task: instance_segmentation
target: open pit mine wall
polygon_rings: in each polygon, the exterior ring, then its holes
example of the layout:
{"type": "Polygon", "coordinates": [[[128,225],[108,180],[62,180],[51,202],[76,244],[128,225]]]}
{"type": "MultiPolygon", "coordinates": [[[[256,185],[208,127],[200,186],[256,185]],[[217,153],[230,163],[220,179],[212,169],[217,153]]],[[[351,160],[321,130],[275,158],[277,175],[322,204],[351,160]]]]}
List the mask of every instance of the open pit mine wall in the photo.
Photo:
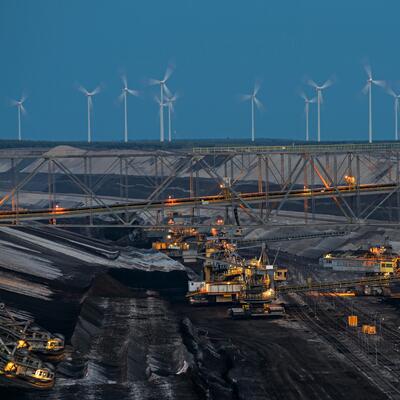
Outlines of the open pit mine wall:
{"type": "Polygon", "coordinates": [[[184,266],[162,254],[149,250],[140,250],[133,248],[119,248],[94,240],[51,227],[0,227],[0,300],[33,316],[37,322],[49,330],[65,334],[67,339],[71,337],[83,302],[89,291],[96,277],[108,274],[133,288],[153,289],[169,293],[184,292],[187,287],[187,274],[184,266]]]}

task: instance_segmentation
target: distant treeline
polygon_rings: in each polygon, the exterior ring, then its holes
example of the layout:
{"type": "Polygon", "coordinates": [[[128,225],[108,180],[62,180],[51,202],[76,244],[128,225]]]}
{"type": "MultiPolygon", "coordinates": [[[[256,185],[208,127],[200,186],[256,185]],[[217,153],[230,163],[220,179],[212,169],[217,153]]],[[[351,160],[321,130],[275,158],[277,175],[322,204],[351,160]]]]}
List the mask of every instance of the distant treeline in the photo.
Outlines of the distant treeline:
{"type": "MultiPolygon", "coordinates": [[[[228,138],[224,139],[184,140],[175,140],[171,143],[166,142],[162,143],[156,140],[148,140],[132,141],[127,143],[114,141],[112,142],[102,141],[89,143],[82,141],[59,141],[25,140],[21,141],[13,140],[0,140],[0,149],[15,148],[52,148],[57,146],[66,145],[83,149],[127,149],[180,149],[198,147],[233,146],[277,146],[281,145],[285,146],[292,145],[313,144],[319,144],[316,142],[309,142],[288,140],[276,139],[258,139],[254,142],[247,140],[233,139],[228,138]]],[[[324,144],[330,144],[347,143],[349,142],[324,142],[324,144]]]]}

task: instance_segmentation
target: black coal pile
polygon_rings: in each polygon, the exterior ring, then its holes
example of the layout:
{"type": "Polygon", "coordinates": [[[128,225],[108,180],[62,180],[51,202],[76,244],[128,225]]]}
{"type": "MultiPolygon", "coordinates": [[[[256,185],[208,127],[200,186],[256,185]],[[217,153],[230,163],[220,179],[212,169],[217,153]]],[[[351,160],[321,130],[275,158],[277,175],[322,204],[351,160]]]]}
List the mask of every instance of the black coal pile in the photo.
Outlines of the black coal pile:
{"type": "Polygon", "coordinates": [[[170,303],[154,291],[142,289],[131,290],[107,275],[97,277],[85,300],[71,340],[73,350],[57,367],[58,378],[55,387],[49,392],[7,393],[8,398],[26,400],[47,399],[68,400],[77,399],[119,399],[203,399],[209,397],[217,399],[232,399],[232,390],[229,383],[225,380],[229,365],[225,357],[217,351],[206,337],[200,334],[187,318],[181,319],[172,309],[170,303]]]}
{"type": "Polygon", "coordinates": [[[224,378],[229,364],[204,336],[199,335],[189,320],[177,315],[171,307],[171,295],[184,292],[187,287],[187,276],[185,268],[179,263],[151,250],[140,250],[132,248],[116,248],[101,242],[56,229],[38,227],[0,228],[0,245],[3,255],[0,261],[0,298],[7,303],[31,315],[46,328],[66,334],[69,347],[65,359],[57,365],[57,377],[55,387],[50,391],[36,392],[17,392],[1,387],[0,392],[10,399],[75,399],[78,394],[81,399],[186,399],[207,398],[213,392],[213,398],[231,398],[232,390],[224,378]]]}
{"type": "Polygon", "coordinates": [[[171,295],[183,293],[187,286],[187,272],[181,264],[151,250],[140,250],[133,248],[120,248],[56,229],[31,227],[27,228],[0,228],[0,299],[33,315],[36,321],[48,329],[66,334],[68,348],[65,357],[56,367],[56,384],[50,391],[23,392],[0,388],[0,396],[9,400],[142,400],[192,399],[198,400],[325,399],[385,399],[385,395],[341,356],[335,355],[334,350],[300,323],[287,320],[260,320],[238,321],[227,318],[226,307],[193,307],[171,295]]]}
{"type": "Polygon", "coordinates": [[[98,241],[51,227],[42,227],[0,227],[0,300],[9,305],[32,314],[37,322],[52,331],[62,332],[69,338],[72,334],[83,300],[96,277],[105,273],[114,273],[122,279],[130,280],[131,286],[149,288],[155,287],[160,290],[182,290],[186,287],[187,277],[185,268],[179,263],[151,250],[138,250],[132,247],[120,248],[98,241]],[[140,277],[147,276],[146,280],[140,277]],[[169,278],[165,279],[170,274],[169,278]]]}

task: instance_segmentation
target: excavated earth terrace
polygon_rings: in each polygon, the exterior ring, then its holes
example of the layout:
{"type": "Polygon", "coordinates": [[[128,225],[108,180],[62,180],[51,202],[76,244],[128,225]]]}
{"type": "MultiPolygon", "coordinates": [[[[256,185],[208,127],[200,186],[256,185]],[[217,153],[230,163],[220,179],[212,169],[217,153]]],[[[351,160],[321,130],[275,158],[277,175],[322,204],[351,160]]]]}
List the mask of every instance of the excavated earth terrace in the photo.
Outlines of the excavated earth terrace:
{"type": "Polygon", "coordinates": [[[41,227],[19,228],[0,228],[0,299],[13,307],[18,308],[33,316],[44,328],[67,335],[67,357],[57,365],[57,378],[55,386],[51,391],[20,392],[4,387],[0,388],[1,398],[25,400],[80,400],[179,399],[382,399],[388,398],[345,358],[300,321],[290,318],[271,320],[231,320],[227,318],[226,307],[193,307],[186,303],[184,296],[187,285],[187,270],[182,264],[156,252],[112,245],[60,230],[41,227]]]}

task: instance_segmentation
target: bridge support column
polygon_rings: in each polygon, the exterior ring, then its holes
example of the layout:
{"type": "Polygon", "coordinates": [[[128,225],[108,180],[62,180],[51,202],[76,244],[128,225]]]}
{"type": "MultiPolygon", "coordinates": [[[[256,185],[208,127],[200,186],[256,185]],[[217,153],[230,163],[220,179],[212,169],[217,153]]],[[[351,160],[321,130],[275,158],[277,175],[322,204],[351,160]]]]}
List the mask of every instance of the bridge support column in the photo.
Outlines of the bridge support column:
{"type": "Polygon", "coordinates": [[[361,203],[360,192],[361,177],[360,168],[360,157],[358,154],[356,157],[356,189],[357,187],[356,196],[356,213],[357,219],[359,218],[360,214],[361,203]]]}
{"type": "Polygon", "coordinates": [[[12,196],[12,209],[15,213],[16,217],[15,216],[14,224],[18,225],[19,199],[19,176],[17,167],[18,165],[18,160],[11,158],[11,167],[12,181],[12,185],[15,189],[16,188],[15,192],[12,196]]]}
{"type": "Polygon", "coordinates": [[[271,210],[271,207],[269,203],[269,196],[270,184],[269,165],[269,159],[268,154],[265,158],[265,204],[266,216],[265,220],[268,221],[271,210]]]}
{"type": "MultiPolygon", "coordinates": [[[[315,187],[315,171],[314,156],[310,156],[309,161],[310,161],[311,177],[311,190],[313,191],[315,187]]],[[[311,205],[312,219],[315,220],[315,216],[316,206],[315,198],[312,194],[311,199],[311,205]]]]}
{"type": "MultiPolygon", "coordinates": [[[[308,189],[308,166],[306,162],[306,155],[303,156],[304,160],[304,189],[308,189]]],[[[304,200],[304,218],[306,225],[308,222],[308,202],[307,195],[304,200]]]]}
{"type": "Polygon", "coordinates": [[[399,152],[397,150],[396,155],[396,184],[397,188],[396,197],[397,218],[397,222],[400,223],[400,164],[399,166],[400,162],[399,152]]]}

